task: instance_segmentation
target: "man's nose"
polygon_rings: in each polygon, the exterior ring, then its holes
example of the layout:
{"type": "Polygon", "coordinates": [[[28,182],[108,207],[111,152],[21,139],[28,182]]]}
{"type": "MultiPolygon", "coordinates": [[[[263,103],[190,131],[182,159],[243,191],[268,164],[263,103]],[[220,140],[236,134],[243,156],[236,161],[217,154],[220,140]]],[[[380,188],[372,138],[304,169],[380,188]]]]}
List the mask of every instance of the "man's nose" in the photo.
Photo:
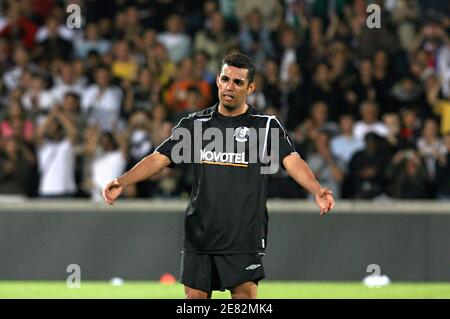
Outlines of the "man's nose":
{"type": "Polygon", "coordinates": [[[235,86],[233,82],[231,81],[230,81],[226,84],[225,89],[232,91],[235,89],[235,86]]]}

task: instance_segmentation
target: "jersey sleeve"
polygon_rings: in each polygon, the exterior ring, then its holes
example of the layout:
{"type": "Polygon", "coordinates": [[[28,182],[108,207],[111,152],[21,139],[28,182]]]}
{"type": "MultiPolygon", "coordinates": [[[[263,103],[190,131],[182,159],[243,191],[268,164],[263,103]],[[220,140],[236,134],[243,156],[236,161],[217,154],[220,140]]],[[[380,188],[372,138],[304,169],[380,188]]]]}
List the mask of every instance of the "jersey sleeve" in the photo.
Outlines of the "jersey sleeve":
{"type": "Polygon", "coordinates": [[[169,158],[171,162],[168,167],[172,168],[179,164],[179,161],[175,160],[173,156],[180,155],[178,151],[174,154],[173,150],[176,145],[178,145],[178,148],[183,149],[183,148],[191,150],[192,149],[191,128],[192,124],[191,117],[187,117],[180,120],[180,121],[172,130],[171,135],[156,148],[155,151],[169,158]],[[189,134],[187,135],[187,131],[189,134]]]}
{"type": "MultiPolygon", "coordinates": [[[[284,127],[276,117],[271,119],[270,126],[271,131],[269,136],[273,135],[277,137],[278,147],[278,159],[279,163],[284,170],[285,168],[282,162],[284,158],[291,154],[296,154],[299,156],[287,133],[286,129],[284,127]],[[274,133],[273,130],[277,130],[274,133]]],[[[271,143],[269,143],[270,147],[270,152],[276,151],[271,143]]]]}

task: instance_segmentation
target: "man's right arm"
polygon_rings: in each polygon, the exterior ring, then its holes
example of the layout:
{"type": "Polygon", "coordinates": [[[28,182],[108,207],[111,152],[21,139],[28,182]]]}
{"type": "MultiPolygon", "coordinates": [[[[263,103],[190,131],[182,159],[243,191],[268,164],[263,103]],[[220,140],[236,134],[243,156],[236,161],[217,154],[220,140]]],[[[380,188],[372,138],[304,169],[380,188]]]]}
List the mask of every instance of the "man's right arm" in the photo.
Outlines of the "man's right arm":
{"type": "Polygon", "coordinates": [[[147,179],[154,175],[158,173],[164,168],[168,166],[171,162],[168,157],[157,152],[154,152],[144,158],[128,171],[118,178],[115,179],[106,185],[103,191],[103,197],[107,203],[112,204],[120,195],[125,188],[131,185],[147,179]]]}

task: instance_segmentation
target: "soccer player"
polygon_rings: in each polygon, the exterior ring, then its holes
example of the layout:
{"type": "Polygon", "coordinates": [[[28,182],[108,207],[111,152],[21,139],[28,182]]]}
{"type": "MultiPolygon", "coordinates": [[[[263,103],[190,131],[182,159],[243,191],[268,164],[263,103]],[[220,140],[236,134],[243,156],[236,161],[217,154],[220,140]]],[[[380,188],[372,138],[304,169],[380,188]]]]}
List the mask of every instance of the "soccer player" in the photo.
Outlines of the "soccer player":
{"type": "Polygon", "coordinates": [[[224,57],[216,82],[218,88],[219,104],[192,114],[182,119],[172,131],[172,135],[151,154],[147,156],[126,173],[110,182],[103,190],[105,202],[112,204],[126,187],[149,178],[166,167],[172,167],[181,162],[191,162],[194,178],[192,191],[185,215],[185,231],[182,256],[181,281],[184,285],[186,299],[210,299],[213,290],[230,290],[232,298],[256,298],[258,282],[265,277],[262,260],[267,244],[268,213],[266,208],[268,171],[270,165],[279,163],[297,183],[313,194],[322,216],[334,207],[334,199],[329,189],[321,187],[306,163],[294,149],[284,128],[276,117],[258,114],[254,108],[246,103],[246,98],[255,88],[254,77],[255,67],[247,56],[237,53],[224,57]],[[215,148],[208,148],[214,134],[215,148]],[[198,135],[198,128],[206,133],[198,135]],[[256,149],[259,156],[253,156],[256,149]]]}

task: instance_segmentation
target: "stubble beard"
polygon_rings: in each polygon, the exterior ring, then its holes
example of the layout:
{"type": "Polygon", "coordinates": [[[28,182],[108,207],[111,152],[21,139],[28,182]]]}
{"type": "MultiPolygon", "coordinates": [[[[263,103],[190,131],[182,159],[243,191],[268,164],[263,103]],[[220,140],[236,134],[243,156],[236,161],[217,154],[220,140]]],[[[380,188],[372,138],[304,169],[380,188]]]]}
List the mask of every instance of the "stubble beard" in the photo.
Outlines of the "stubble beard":
{"type": "Polygon", "coordinates": [[[238,105],[234,104],[230,104],[222,102],[222,106],[229,111],[232,111],[238,108],[238,105]]]}

